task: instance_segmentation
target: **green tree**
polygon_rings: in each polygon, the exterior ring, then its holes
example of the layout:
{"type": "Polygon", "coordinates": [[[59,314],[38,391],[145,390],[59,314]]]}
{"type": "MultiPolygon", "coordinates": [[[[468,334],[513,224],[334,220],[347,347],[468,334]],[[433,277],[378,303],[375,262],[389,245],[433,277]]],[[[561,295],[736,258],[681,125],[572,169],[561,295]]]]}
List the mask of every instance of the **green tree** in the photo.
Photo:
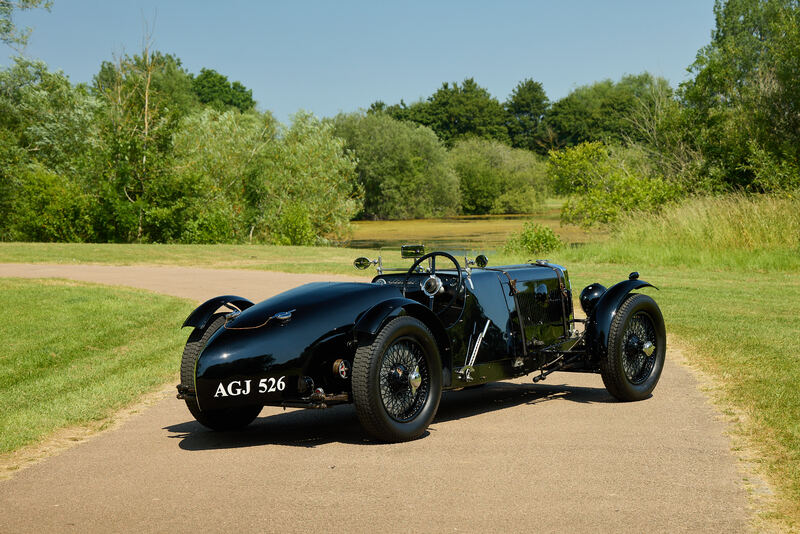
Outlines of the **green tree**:
{"type": "Polygon", "coordinates": [[[432,109],[429,100],[421,100],[408,104],[401,99],[400,103],[388,106],[382,101],[377,101],[373,103],[367,111],[367,114],[375,114],[384,113],[399,121],[411,122],[431,128],[433,123],[433,119],[431,113],[432,109]]]}
{"type": "Polygon", "coordinates": [[[296,115],[291,126],[283,131],[271,115],[254,112],[240,113],[230,110],[223,112],[208,108],[185,118],[175,138],[174,174],[180,187],[167,192],[159,204],[159,222],[166,227],[172,225],[170,239],[187,242],[256,241],[298,245],[318,244],[346,239],[349,229],[349,221],[361,207],[361,194],[356,182],[355,163],[344,151],[343,142],[333,136],[331,127],[304,113],[296,115]]]}
{"type": "Polygon", "coordinates": [[[192,86],[194,92],[201,103],[210,105],[220,110],[230,107],[236,108],[243,112],[255,108],[255,102],[252,98],[252,91],[237,81],[230,83],[227,77],[212,69],[203,68],[197,76],[193,79],[192,86]]]}
{"type": "Polygon", "coordinates": [[[544,166],[539,157],[529,151],[522,149],[514,149],[498,141],[479,139],[466,139],[456,143],[449,153],[449,161],[459,178],[461,193],[461,211],[466,214],[509,213],[530,213],[536,211],[540,206],[547,188],[544,166]]]}
{"type": "Polygon", "coordinates": [[[363,217],[385,219],[403,219],[450,215],[457,213],[459,202],[458,180],[447,162],[447,153],[441,142],[429,128],[397,120],[385,114],[369,114],[353,113],[338,115],[333,121],[335,134],[345,140],[346,147],[354,153],[358,161],[358,177],[365,193],[363,217]]]}
{"type": "Polygon", "coordinates": [[[508,135],[505,125],[505,114],[501,104],[484,88],[480,87],[472,78],[466,78],[460,86],[455,82],[451,84],[445,83],[429,99],[430,126],[446,144],[451,145],[458,139],[471,136],[508,142],[508,135]]]}
{"type": "Polygon", "coordinates": [[[306,112],[299,112],[293,116],[291,126],[280,134],[282,142],[277,146],[277,151],[267,162],[266,171],[269,187],[260,197],[259,211],[266,215],[272,241],[281,244],[309,244],[294,241],[292,236],[307,237],[306,222],[297,215],[302,212],[314,234],[315,243],[321,244],[346,239],[351,231],[349,222],[362,209],[364,194],[357,177],[356,160],[346,150],[345,141],[335,136],[333,124],[322,122],[306,112]]]}
{"type": "Polygon", "coordinates": [[[73,173],[77,171],[82,159],[96,144],[95,115],[98,104],[83,85],[73,86],[62,72],[51,72],[43,62],[16,57],[13,66],[0,72],[0,128],[6,130],[9,140],[16,148],[25,151],[27,158],[37,160],[58,173],[73,173]]]}
{"type": "Polygon", "coordinates": [[[181,103],[182,99],[166,89],[180,84],[164,82],[176,76],[186,79],[186,72],[175,68],[177,61],[171,56],[151,51],[146,45],[140,55],[120,57],[115,64],[104,63],[94,81],[94,89],[102,104],[102,111],[98,120],[100,145],[97,155],[98,163],[94,186],[100,195],[97,233],[103,241],[164,241],[158,227],[148,227],[149,211],[158,192],[156,184],[164,182],[163,174],[169,170],[172,151],[172,138],[186,109],[181,103]]]}
{"type": "Polygon", "coordinates": [[[550,133],[552,148],[576,145],[585,142],[600,141],[610,144],[619,144],[629,140],[631,133],[629,117],[640,101],[647,99],[656,86],[668,86],[667,82],[648,73],[624,76],[619,82],[605,80],[577,88],[568,95],[552,104],[546,116],[545,127],[550,133]]]}
{"type": "Polygon", "coordinates": [[[664,83],[653,85],[649,93],[637,98],[635,106],[628,117],[629,131],[625,133],[626,145],[634,151],[640,151],[650,166],[649,172],[676,186],[680,190],[687,194],[706,193],[718,189],[718,184],[706,173],[701,172],[704,160],[696,145],[695,131],[692,127],[685,109],[681,104],[671,87],[664,83]]]}
{"type": "MultiPolygon", "coordinates": [[[[246,240],[261,222],[253,206],[258,199],[252,182],[263,172],[259,163],[263,153],[270,144],[276,142],[278,124],[270,115],[254,113],[241,114],[230,111],[222,113],[212,108],[198,110],[182,120],[173,137],[173,156],[169,172],[163,174],[148,214],[148,224],[158,227],[161,240],[196,243],[241,242],[246,240]]],[[[259,225],[257,238],[266,233],[259,225]]]]}
{"type": "Polygon", "coordinates": [[[697,144],[705,159],[704,172],[730,188],[742,187],[763,190],[793,186],[799,179],[797,170],[800,159],[800,90],[797,80],[797,68],[800,63],[800,50],[798,28],[800,24],[800,6],[795,0],[730,0],[726,2],[717,1],[714,8],[716,26],[710,43],[699,51],[689,70],[695,76],[681,86],[681,94],[694,130],[697,144]],[[776,172],[787,178],[777,183],[769,176],[776,172]]]}
{"type": "Polygon", "coordinates": [[[168,115],[177,120],[193,111],[200,103],[193,89],[193,80],[191,74],[184,68],[180,59],[173,55],[157,51],[148,52],[148,56],[144,54],[131,56],[127,55],[113,62],[106,61],[102,62],[98,73],[94,76],[92,89],[98,96],[107,95],[109,91],[113,91],[118,82],[121,70],[144,72],[151,71],[150,78],[149,91],[158,100],[155,104],[162,115],[168,115]]]}
{"type": "Polygon", "coordinates": [[[50,72],[44,63],[17,57],[11,67],[0,71],[0,239],[69,240],[91,239],[92,233],[85,229],[92,203],[88,201],[89,190],[86,175],[91,172],[91,161],[98,142],[95,121],[98,104],[84,86],[73,86],[62,72],[50,72]]]}
{"type": "Polygon", "coordinates": [[[471,78],[467,78],[459,85],[456,81],[451,84],[446,82],[432,95],[426,100],[407,105],[401,100],[400,104],[388,106],[379,101],[370,106],[370,113],[382,112],[402,121],[409,121],[430,127],[447,146],[451,146],[459,139],[469,137],[493,139],[508,143],[509,138],[505,123],[506,114],[502,106],[486,89],[481,87],[471,78]]]}
{"type": "Polygon", "coordinates": [[[507,114],[507,128],[511,141],[512,146],[516,148],[524,148],[542,153],[546,153],[546,142],[543,138],[542,123],[549,106],[548,99],[541,83],[528,78],[519,82],[503,106],[507,114]]]}
{"type": "Polygon", "coordinates": [[[27,43],[31,30],[30,28],[20,29],[17,27],[13,20],[14,11],[30,10],[36,8],[43,8],[49,11],[52,5],[52,0],[0,0],[0,41],[9,46],[17,50],[24,48],[27,43]]]}

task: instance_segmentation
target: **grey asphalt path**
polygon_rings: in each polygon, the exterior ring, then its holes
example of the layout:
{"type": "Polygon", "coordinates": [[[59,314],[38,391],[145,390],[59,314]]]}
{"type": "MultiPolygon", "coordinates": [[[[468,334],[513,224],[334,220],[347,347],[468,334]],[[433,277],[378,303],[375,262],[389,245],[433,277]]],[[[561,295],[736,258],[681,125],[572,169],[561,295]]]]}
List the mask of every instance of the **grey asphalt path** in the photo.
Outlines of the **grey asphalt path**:
{"type": "MultiPolygon", "coordinates": [[[[673,349],[669,351],[661,381],[651,398],[637,403],[616,403],[605,391],[599,376],[557,373],[536,386],[527,378],[444,394],[438,415],[425,437],[406,444],[380,444],[370,441],[360,427],[352,406],[312,411],[265,408],[252,426],[242,432],[212,433],[199,426],[171,391],[165,390],[160,401],[116,427],[0,482],[0,532],[631,532],[739,532],[747,530],[748,502],[721,423],[673,349]]],[[[307,281],[347,278],[235,270],[225,271],[163,267],[71,266],[0,264],[0,276],[57,277],[138,287],[200,301],[219,294],[235,294],[260,299],[307,281]]],[[[175,354],[176,382],[180,354],[175,354]]]]}

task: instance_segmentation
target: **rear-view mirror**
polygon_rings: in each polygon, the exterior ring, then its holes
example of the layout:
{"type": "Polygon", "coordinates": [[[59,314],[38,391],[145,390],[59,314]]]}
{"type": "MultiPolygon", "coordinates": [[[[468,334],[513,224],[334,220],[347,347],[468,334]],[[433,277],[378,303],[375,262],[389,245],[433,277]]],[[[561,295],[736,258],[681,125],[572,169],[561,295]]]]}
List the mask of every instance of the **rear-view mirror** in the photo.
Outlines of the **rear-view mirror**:
{"type": "Polygon", "coordinates": [[[401,245],[401,258],[419,258],[425,254],[425,247],[421,244],[416,245],[401,245]]]}

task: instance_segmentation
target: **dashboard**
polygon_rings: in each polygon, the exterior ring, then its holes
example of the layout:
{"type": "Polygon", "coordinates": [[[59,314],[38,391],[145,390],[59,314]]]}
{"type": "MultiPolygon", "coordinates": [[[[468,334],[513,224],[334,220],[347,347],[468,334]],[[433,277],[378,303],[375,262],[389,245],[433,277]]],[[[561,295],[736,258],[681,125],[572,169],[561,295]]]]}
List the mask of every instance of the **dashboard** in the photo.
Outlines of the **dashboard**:
{"type": "MultiPolygon", "coordinates": [[[[417,292],[424,297],[421,286],[426,281],[430,278],[430,273],[413,273],[409,275],[405,288],[409,298],[415,298],[411,294],[417,292]]],[[[395,274],[385,274],[376,276],[371,283],[384,284],[397,287],[402,291],[404,282],[406,279],[406,273],[399,273],[395,274]]],[[[437,272],[436,276],[441,280],[446,293],[452,294],[455,290],[458,283],[458,275],[454,274],[450,274],[446,271],[441,272],[437,272]]]]}

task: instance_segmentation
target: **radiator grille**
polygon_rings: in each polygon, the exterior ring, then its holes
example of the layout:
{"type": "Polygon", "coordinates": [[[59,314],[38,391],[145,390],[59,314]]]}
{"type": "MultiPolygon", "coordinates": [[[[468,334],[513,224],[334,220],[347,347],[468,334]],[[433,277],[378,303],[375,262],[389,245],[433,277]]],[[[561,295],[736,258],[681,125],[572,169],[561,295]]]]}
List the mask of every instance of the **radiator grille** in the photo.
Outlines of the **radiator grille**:
{"type": "Polygon", "coordinates": [[[532,290],[526,290],[517,294],[517,299],[520,311],[527,326],[539,325],[556,323],[560,324],[562,319],[561,297],[559,290],[553,290],[549,292],[546,301],[539,301],[532,290]]]}

